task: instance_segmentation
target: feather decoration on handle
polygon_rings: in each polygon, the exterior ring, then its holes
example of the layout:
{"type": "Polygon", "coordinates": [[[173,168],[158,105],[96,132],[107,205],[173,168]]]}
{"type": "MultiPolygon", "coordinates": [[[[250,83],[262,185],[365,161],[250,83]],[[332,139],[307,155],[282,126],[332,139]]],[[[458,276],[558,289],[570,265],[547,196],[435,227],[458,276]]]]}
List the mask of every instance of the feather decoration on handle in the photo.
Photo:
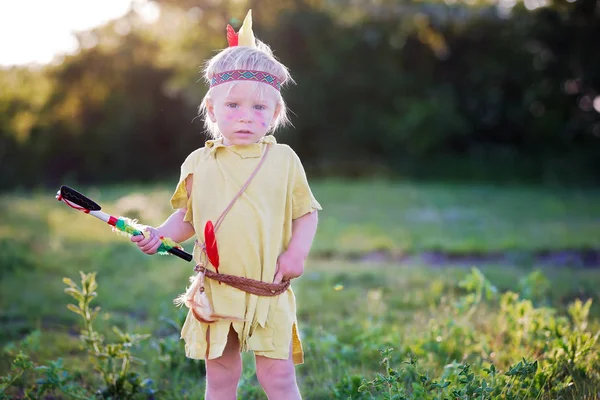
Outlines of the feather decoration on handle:
{"type": "Polygon", "coordinates": [[[219,257],[216,238],[213,224],[210,220],[206,223],[204,232],[205,240],[205,244],[207,257],[210,262],[215,268],[215,269],[218,274],[219,262],[219,257]]]}
{"type": "Polygon", "coordinates": [[[237,34],[232,26],[228,24],[227,27],[227,37],[228,45],[229,47],[233,47],[238,46],[238,34],[237,34]]]}

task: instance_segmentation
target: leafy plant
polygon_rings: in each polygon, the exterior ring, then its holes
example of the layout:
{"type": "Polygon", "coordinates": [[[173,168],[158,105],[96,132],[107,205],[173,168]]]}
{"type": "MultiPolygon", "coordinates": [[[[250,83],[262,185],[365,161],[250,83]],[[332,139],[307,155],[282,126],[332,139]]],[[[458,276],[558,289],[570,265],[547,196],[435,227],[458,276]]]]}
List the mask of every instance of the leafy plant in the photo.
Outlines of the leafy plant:
{"type": "Polygon", "coordinates": [[[78,305],[68,304],[67,308],[82,317],[84,327],[79,336],[86,346],[96,370],[100,373],[104,386],[100,391],[103,398],[126,399],[132,399],[137,395],[143,393],[150,394],[154,393],[151,379],[143,379],[140,374],[131,370],[132,364],[144,364],[144,361],[132,355],[131,348],[151,336],[146,334],[135,334],[125,333],[113,326],[113,331],[117,336],[118,342],[104,344],[104,338],[94,329],[93,322],[100,310],[100,306],[92,309],[91,302],[97,295],[96,290],[98,286],[95,278],[97,273],[86,273],[80,272],[81,278],[81,288],[69,278],[64,278],[63,282],[69,287],[63,291],[78,301],[78,305]]]}
{"type": "Polygon", "coordinates": [[[41,399],[43,395],[59,392],[68,397],[68,398],[85,400],[94,398],[88,394],[87,390],[83,388],[76,382],[74,377],[63,367],[63,360],[50,361],[48,365],[37,365],[24,353],[20,351],[13,360],[11,368],[15,375],[10,374],[6,376],[0,377],[0,399],[13,399],[13,396],[8,394],[8,389],[12,386],[28,371],[33,371],[42,373],[42,377],[36,381],[32,387],[27,387],[21,388],[22,393],[17,398],[34,399],[41,399]]]}
{"type": "MultiPolygon", "coordinates": [[[[410,345],[410,349],[419,355],[401,363],[397,368],[392,364],[392,348],[381,350],[383,371],[370,380],[363,379],[356,393],[352,394],[353,388],[347,383],[335,392],[341,396],[354,396],[364,394],[385,399],[512,399],[594,398],[600,387],[600,375],[597,368],[600,363],[597,347],[600,331],[590,332],[588,319],[592,300],[584,302],[577,300],[568,307],[567,316],[559,316],[554,309],[534,306],[531,300],[519,298],[517,293],[509,292],[497,297],[493,288],[478,269],[474,269],[460,285],[466,292],[449,308],[442,304],[440,309],[433,310],[435,315],[448,315],[430,325],[430,331],[410,345]],[[431,372],[418,367],[417,359],[441,361],[457,348],[461,349],[462,362],[453,361],[445,366],[441,375],[434,379],[431,372]],[[488,317],[488,325],[479,325],[476,320],[494,303],[499,307],[498,313],[488,317]],[[497,361],[484,368],[482,354],[490,354],[497,361]],[[507,364],[516,354],[523,354],[517,363],[507,364]],[[490,304],[484,304],[483,299],[495,300],[490,304]],[[465,359],[473,359],[470,364],[465,359]]],[[[528,281],[545,281],[539,272],[534,272],[528,281]]]]}
{"type": "Polygon", "coordinates": [[[35,364],[31,361],[27,355],[20,351],[12,362],[11,366],[11,370],[13,374],[9,374],[5,376],[0,377],[0,399],[11,399],[14,398],[7,394],[7,389],[13,385],[14,385],[25,372],[31,370],[35,367],[35,364]]]}
{"type": "Polygon", "coordinates": [[[42,372],[43,376],[36,381],[37,389],[35,398],[38,399],[49,390],[57,390],[73,399],[89,399],[94,398],[89,395],[86,389],[82,388],[80,384],[75,382],[75,378],[71,375],[69,371],[64,368],[62,359],[57,359],[59,360],[49,362],[49,364],[36,367],[36,371],[42,372]]]}

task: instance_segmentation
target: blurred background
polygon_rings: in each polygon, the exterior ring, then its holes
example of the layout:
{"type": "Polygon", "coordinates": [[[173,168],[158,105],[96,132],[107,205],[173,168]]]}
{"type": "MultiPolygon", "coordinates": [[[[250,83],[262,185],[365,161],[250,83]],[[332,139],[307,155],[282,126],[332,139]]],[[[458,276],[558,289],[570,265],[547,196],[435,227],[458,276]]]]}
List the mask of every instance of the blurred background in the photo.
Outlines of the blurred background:
{"type": "MultiPolygon", "coordinates": [[[[199,74],[205,60],[226,46],[225,24],[238,28],[249,7],[253,10],[255,32],[290,69],[297,84],[284,90],[294,127],[276,133],[278,141],[292,146],[304,162],[316,198],[323,204],[317,235],[303,276],[292,283],[298,300],[298,321],[307,361],[296,370],[305,399],[485,399],[600,399],[600,3],[596,0],[23,0],[0,2],[0,397],[48,399],[202,399],[205,371],[203,362],[186,359],[179,331],[188,310],[175,308],[171,300],[184,291],[193,268],[175,257],[149,257],[98,221],[53,199],[60,184],[72,186],[99,203],[106,212],[158,226],[172,211],[169,205],[183,159],[206,141],[197,108],[207,89],[199,74]]],[[[255,376],[251,354],[245,353],[239,398],[266,400],[255,376]]]]}
{"type": "Polygon", "coordinates": [[[278,137],[295,148],[313,176],[380,176],[400,178],[535,182],[567,184],[597,183],[600,176],[600,24],[596,0],[456,1],[367,0],[223,1],[217,0],[43,1],[4,2],[0,7],[2,37],[0,51],[0,188],[5,189],[57,184],[67,178],[79,182],[149,181],[174,176],[186,154],[204,143],[202,120],[194,118],[206,88],[199,71],[205,60],[226,45],[224,26],[229,22],[237,29],[248,8],[253,8],[256,36],[272,46],[278,58],[290,68],[297,83],[283,93],[292,111],[294,127],[278,133],[278,137]],[[144,172],[132,167],[144,163],[144,172]]]}

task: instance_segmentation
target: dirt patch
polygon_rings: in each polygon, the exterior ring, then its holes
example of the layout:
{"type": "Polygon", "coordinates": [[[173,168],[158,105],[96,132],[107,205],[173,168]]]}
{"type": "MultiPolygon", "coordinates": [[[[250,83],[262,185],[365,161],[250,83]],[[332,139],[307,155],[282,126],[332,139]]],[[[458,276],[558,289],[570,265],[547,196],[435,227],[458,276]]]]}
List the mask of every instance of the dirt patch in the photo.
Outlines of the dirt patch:
{"type": "Polygon", "coordinates": [[[375,263],[396,263],[429,265],[434,266],[457,265],[469,265],[504,264],[531,266],[573,267],[582,268],[600,268],[600,250],[548,250],[532,252],[528,251],[516,251],[481,253],[469,253],[434,251],[399,255],[384,251],[374,251],[362,254],[336,255],[329,253],[316,254],[316,258],[326,259],[339,258],[355,261],[375,263]]]}

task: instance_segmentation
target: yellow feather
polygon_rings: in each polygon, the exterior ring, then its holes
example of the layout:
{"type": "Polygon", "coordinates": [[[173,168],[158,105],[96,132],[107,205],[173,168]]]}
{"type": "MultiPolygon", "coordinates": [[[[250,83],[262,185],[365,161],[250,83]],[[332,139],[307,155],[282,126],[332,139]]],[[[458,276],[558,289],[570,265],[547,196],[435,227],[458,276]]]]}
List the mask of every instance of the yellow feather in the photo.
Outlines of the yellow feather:
{"type": "Polygon", "coordinates": [[[252,10],[250,9],[247,14],[240,29],[238,33],[238,46],[245,46],[249,47],[256,48],[256,44],[254,35],[252,29],[252,10]]]}

